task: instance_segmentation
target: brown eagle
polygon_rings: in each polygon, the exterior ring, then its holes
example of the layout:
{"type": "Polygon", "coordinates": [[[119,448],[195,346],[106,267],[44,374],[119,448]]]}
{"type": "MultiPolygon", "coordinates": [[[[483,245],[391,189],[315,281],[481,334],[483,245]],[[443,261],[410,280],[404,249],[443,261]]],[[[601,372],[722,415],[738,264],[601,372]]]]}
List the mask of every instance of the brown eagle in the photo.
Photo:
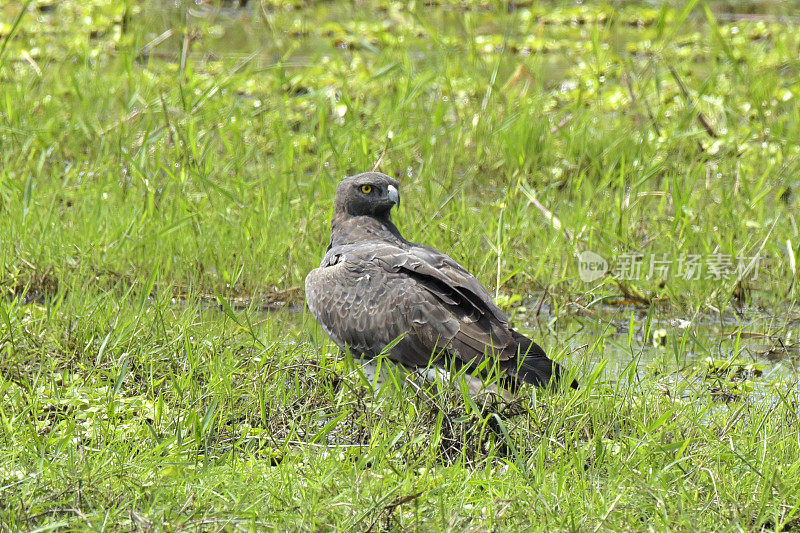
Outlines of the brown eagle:
{"type": "Polygon", "coordinates": [[[549,359],[539,345],[511,328],[507,318],[478,280],[450,257],[431,247],[410,242],[403,237],[390,218],[391,208],[399,205],[398,181],[379,172],[367,172],[343,179],[336,188],[329,246],[320,266],[309,273],[305,281],[307,305],[326,333],[345,352],[348,348],[355,357],[369,360],[377,356],[396,339],[401,339],[388,349],[388,358],[407,368],[418,369],[433,366],[447,370],[451,364],[472,371],[488,358],[499,366],[507,387],[514,390],[524,382],[539,386],[546,386],[558,382],[562,368],[549,359]]]}

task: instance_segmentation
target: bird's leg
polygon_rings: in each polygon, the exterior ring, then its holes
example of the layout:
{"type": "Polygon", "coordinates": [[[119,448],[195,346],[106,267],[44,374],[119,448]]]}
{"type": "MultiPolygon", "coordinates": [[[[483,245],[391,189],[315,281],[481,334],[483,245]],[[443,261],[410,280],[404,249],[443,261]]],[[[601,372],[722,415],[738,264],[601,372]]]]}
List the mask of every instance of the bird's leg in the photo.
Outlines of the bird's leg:
{"type": "MultiPolygon", "coordinates": [[[[499,388],[496,384],[486,384],[479,378],[466,373],[463,376],[470,396],[474,399],[486,399],[490,394],[509,402],[513,399],[511,394],[504,389],[499,388]]],[[[451,383],[451,373],[439,367],[434,366],[422,369],[418,369],[415,373],[419,376],[420,379],[429,382],[435,382],[438,377],[443,385],[451,383]]]]}
{"type": "Polygon", "coordinates": [[[363,358],[358,361],[367,380],[373,387],[376,393],[378,393],[384,382],[384,375],[385,369],[379,369],[378,364],[375,359],[369,358],[363,358]]]}

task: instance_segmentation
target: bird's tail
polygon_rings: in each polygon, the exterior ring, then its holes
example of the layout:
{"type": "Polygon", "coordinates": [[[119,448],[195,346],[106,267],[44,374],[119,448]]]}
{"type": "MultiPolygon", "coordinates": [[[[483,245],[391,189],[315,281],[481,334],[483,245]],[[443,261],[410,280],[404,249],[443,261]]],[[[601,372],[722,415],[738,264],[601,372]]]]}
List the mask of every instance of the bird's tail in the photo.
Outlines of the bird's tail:
{"type": "MultiPolygon", "coordinates": [[[[528,383],[540,387],[546,387],[560,383],[563,371],[562,367],[548,358],[542,348],[532,340],[521,334],[512,330],[514,341],[507,349],[514,349],[518,355],[510,358],[503,364],[503,369],[506,374],[513,381],[512,388],[516,389],[524,383],[528,383]]],[[[573,389],[578,387],[577,381],[573,380],[570,385],[573,389]]]]}

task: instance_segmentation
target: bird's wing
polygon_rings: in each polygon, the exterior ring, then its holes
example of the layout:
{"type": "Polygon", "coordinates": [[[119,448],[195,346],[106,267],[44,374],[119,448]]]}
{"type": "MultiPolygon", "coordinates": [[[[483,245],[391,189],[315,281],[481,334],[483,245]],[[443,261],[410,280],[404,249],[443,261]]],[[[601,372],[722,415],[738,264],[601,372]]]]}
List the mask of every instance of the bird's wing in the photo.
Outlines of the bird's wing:
{"type": "Polygon", "coordinates": [[[393,244],[373,243],[333,248],[326,256],[321,267],[311,272],[306,280],[307,300],[311,311],[331,338],[342,348],[349,347],[353,352],[373,357],[399,336],[403,337],[390,351],[391,358],[407,366],[426,366],[434,353],[445,349],[463,362],[471,365],[481,363],[486,353],[499,352],[514,341],[505,317],[479,282],[450,258],[431,249],[420,247],[401,247],[393,244]]]}
{"type": "Polygon", "coordinates": [[[427,365],[437,347],[442,346],[459,331],[457,320],[445,311],[429,293],[421,289],[417,281],[404,273],[385,270],[378,263],[369,260],[370,253],[356,253],[352,251],[341,256],[336,263],[313,270],[306,278],[306,297],[309,308],[324,330],[342,350],[350,349],[357,356],[375,357],[395,339],[402,337],[390,352],[393,360],[411,367],[427,365]]]}
{"type": "Polygon", "coordinates": [[[494,319],[503,324],[508,324],[508,319],[502,311],[495,303],[491,295],[477,279],[463,267],[450,257],[436,249],[423,245],[411,243],[411,247],[406,250],[407,261],[403,266],[411,269],[420,274],[442,281],[452,288],[457,290],[481,311],[490,314],[494,319]]]}

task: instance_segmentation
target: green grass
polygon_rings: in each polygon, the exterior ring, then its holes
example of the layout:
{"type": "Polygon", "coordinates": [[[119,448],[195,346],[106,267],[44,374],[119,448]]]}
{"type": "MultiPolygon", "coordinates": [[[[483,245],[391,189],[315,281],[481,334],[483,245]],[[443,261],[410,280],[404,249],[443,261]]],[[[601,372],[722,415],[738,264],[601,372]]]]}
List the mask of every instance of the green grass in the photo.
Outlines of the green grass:
{"type": "Polygon", "coordinates": [[[155,1],[11,2],[0,5],[0,529],[287,529],[790,530],[800,528],[800,431],[798,427],[798,173],[800,169],[800,12],[786,4],[667,3],[663,8],[632,2],[583,5],[545,2],[509,7],[496,2],[359,3],[354,12],[335,3],[251,1],[244,11],[211,3],[174,9],[155,1]],[[302,279],[324,254],[334,188],[339,177],[374,168],[400,178],[403,205],[395,220],[407,238],[443,249],[476,274],[530,333],[577,375],[583,387],[574,392],[525,391],[512,406],[478,406],[455,387],[386,386],[374,392],[303,311],[302,279]],[[629,280],[610,274],[589,284],[580,280],[576,256],[588,249],[612,261],[631,253],[671,257],[689,255],[762,256],[759,277],[687,280],[675,275],[629,280]]]}

